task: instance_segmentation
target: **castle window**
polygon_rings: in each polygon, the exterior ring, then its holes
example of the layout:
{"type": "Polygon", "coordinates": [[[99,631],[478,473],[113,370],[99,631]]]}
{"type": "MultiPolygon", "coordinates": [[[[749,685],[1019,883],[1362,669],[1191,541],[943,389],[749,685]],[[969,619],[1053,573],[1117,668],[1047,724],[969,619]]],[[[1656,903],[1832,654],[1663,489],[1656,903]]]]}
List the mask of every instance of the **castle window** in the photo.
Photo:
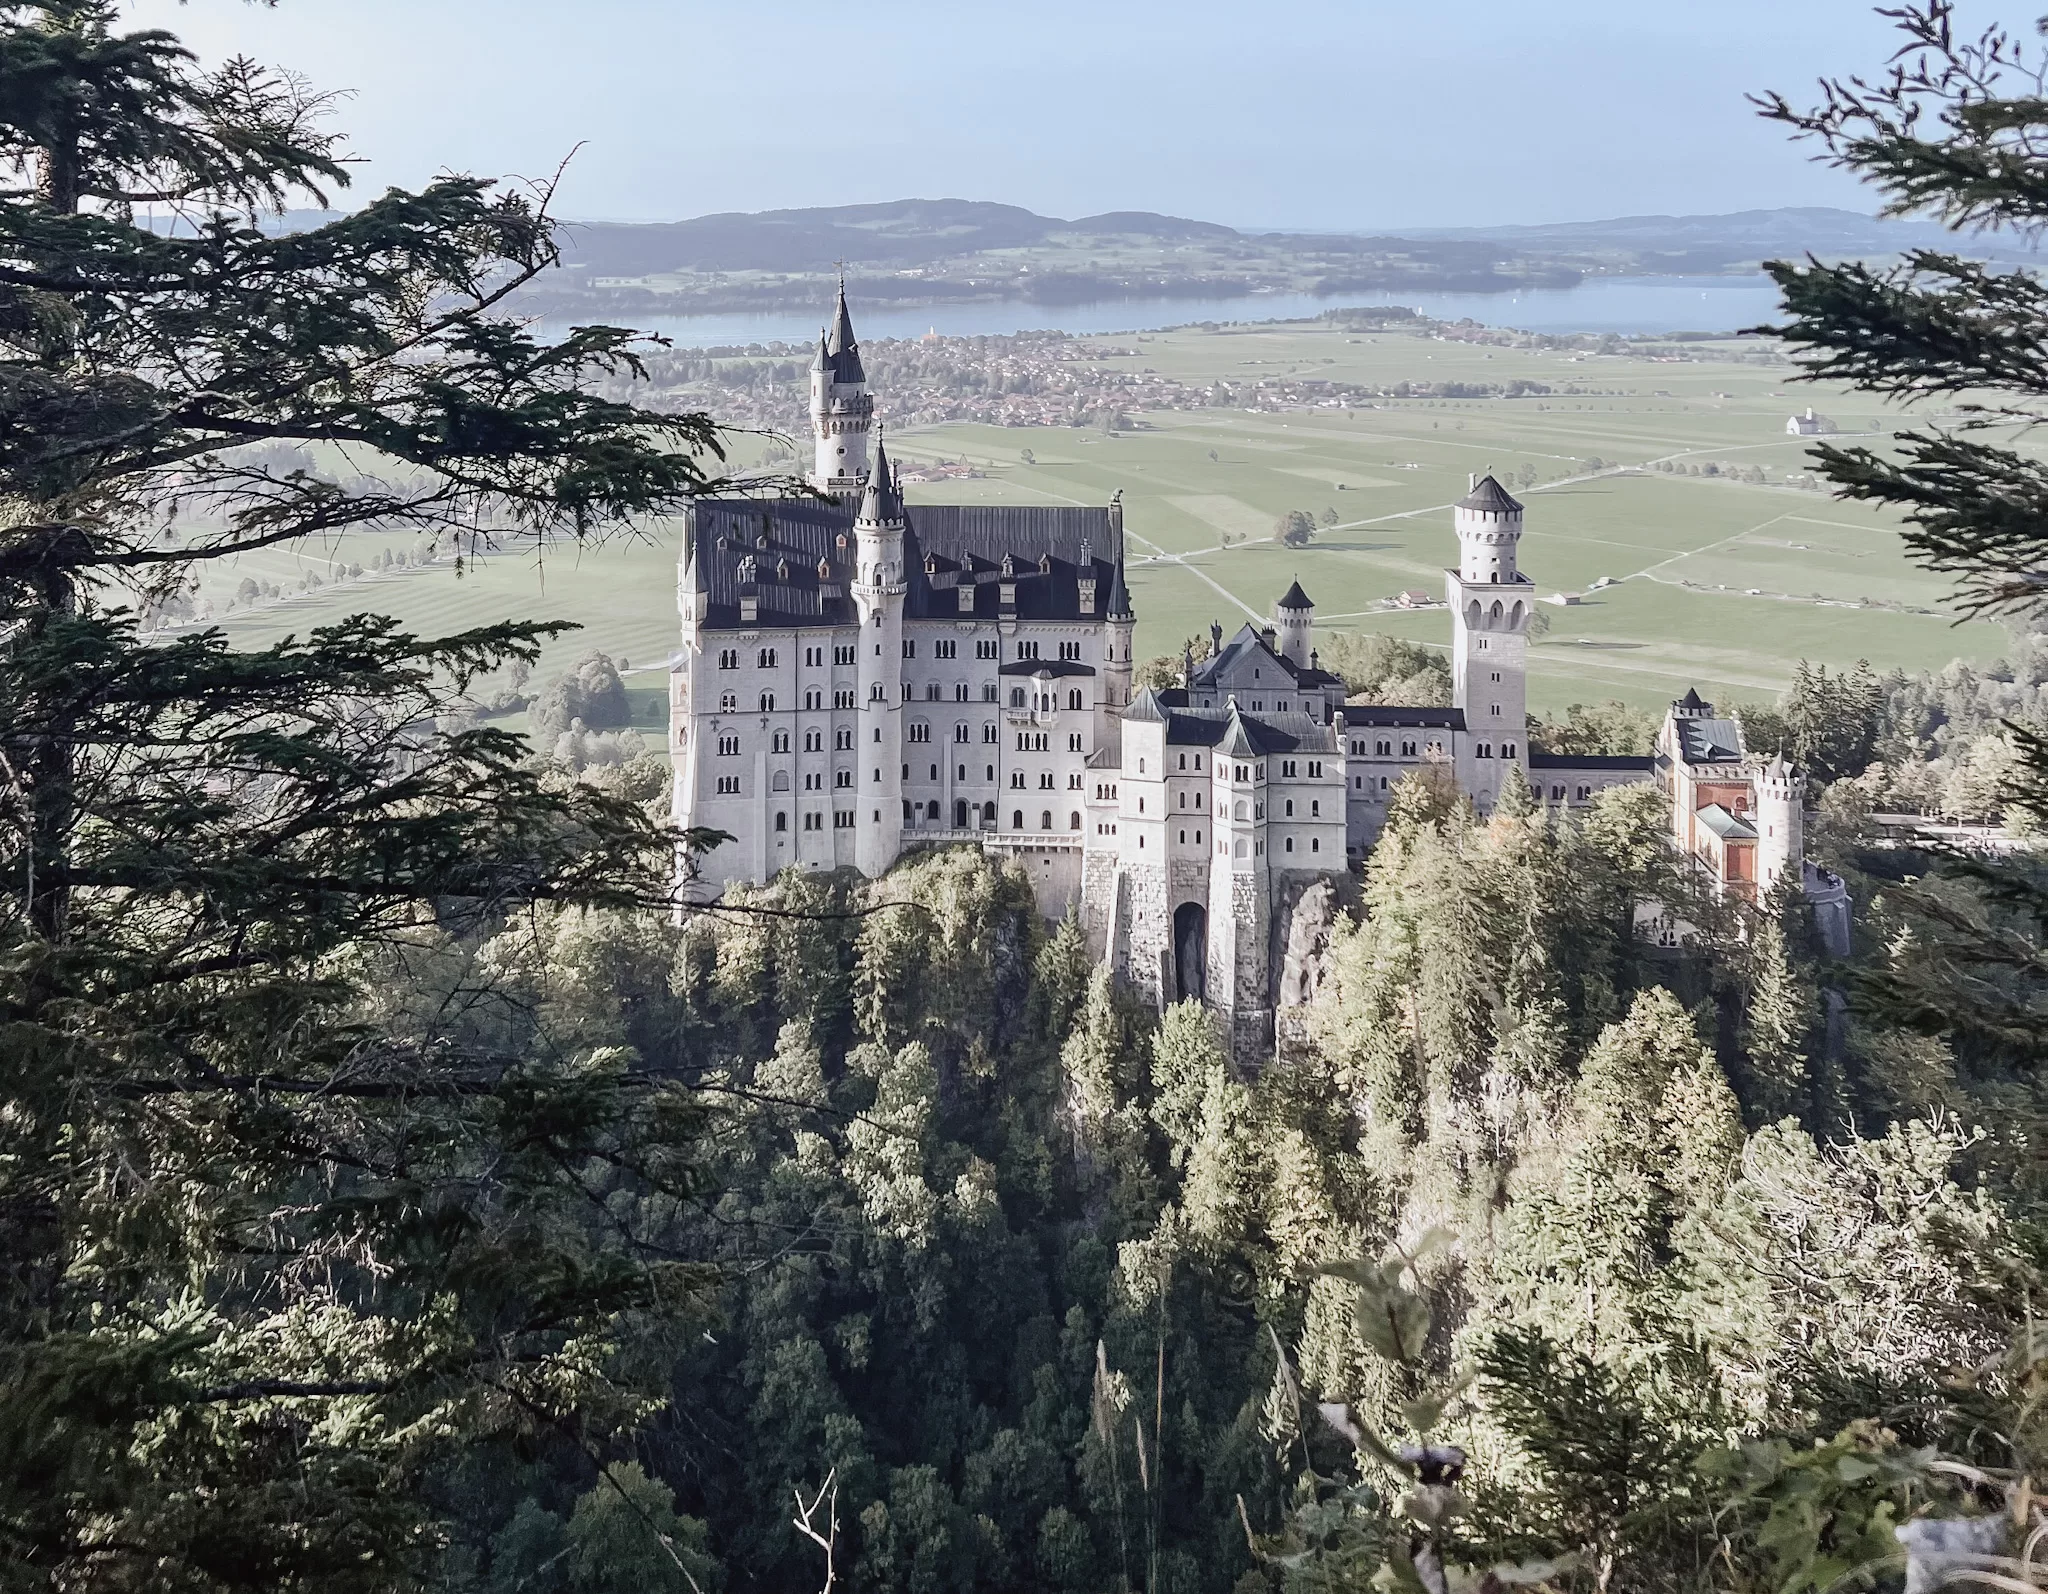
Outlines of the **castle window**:
{"type": "Polygon", "coordinates": [[[1550,793],[1552,800],[1563,801],[1566,795],[1565,787],[1561,784],[1553,784],[1550,793]]]}
{"type": "Polygon", "coordinates": [[[1038,650],[1039,644],[1035,641],[1029,641],[1019,640],[1016,644],[1016,650],[1015,657],[1020,660],[1036,660],[1039,655],[1038,650]]]}
{"type": "Polygon", "coordinates": [[[1059,658],[1064,661],[1079,661],[1082,653],[1081,643],[1077,641],[1064,641],[1059,644],[1060,649],[1059,658]]]}
{"type": "Polygon", "coordinates": [[[764,713],[774,712],[776,704],[775,695],[771,692],[762,692],[759,699],[760,711],[764,713]]]}
{"type": "Polygon", "coordinates": [[[998,702],[998,688],[994,682],[987,682],[982,685],[981,700],[990,703],[998,702]]]}
{"type": "Polygon", "coordinates": [[[969,727],[965,722],[956,723],[952,740],[957,744],[966,744],[970,741],[969,727]]]}
{"type": "Polygon", "coordinates": [[[1202,761],[1202,755],[1198,753],[1195,756],[1195,769],[1198,773],[1202,771],[1203,766],[1202,761]]]}
{"type": "Polygon", "coordinates": [[[1291,854],[1294,850],[1294,839],[1291,837],[1287,837],[1284,846],[1286,852],[1291,854]]]}
{"type": "Polygon", "coordinates": [[[1016,830],[1021,830],[1024,826],[1024,818],[1022,810],[1015,810],[1013,813],[1013,823],[1012,828],[1016,830]]]}
{"type": "Polygon", "coordinates": [[[809,710],[819,710],[822,706],[822,692],[815,689],[806,689],[804,696],[804,709],[809,710]]]}
{"type": "Polygon", "coordinates": [[[1589,800],[1592,794],[1591,786],[1581,785],[1576,790],[1576,800],[1583,802],[1589,800]]]}
{"type": "Polygon", "coordinates": [[[740,794],[740,784],[738,776],[722,776],[717,778],[716,787],[716,794],[722,796],[736,796],[740,794]]]}
{"type": "Polygon", "coordinates": [[[1411,740],[1404,740],[1401,744],[1401,756],[1405,758],[1411,758],[1417,755],[1417,743],[1411,740]]]}
{"type": "Polygon", "coordinates": [[[1282,773],[1284,778],[1295,778],[1297,771],[1296,760],[1283,760],[1282,773]]]}
{"type": "Polygon", "coordinates": [[[778,731],[773,734],[771,750],[776,753],[785,754],[790,751],[790,734],[786,731],[778,731]]]}
{"type": "Polygon", "coordinates": [[[1026,783],[1025,774],[1021,771],[1012,771],[1011,784],[1012,789],[1023,789],[1026,783]]]}
{"type": "Polygon", "coordinates": [[[1322,768],[1320,760],[1313,760],[1308,762],[1308,776],[1312,779],[1319,779],[1322,775],[1322,768]]]}
{"type": "Polygon", "coordinates": [[[1024,689],[1020,687],[1013,687],[1010,694],[1010,707],[1020,709],[1026,707],[1026,695],[1024,689]]]}
{"type": "Polygon", "coordinates": [[[982,743],[987,744],[995,744],[998,739],[998,729],[995,723],[989,722],[983,725],[982,743]]]}
{"type": "Polygon", "coordinates": [[[957,657],[957,641],[950,639],[941,639],[934,642],[934,656],[941,660],[951,660],[957,657]]]}
{"type": "Polygon", "coordinates": [[[814,667],[821,666],[823,662],[823,649],[816,647],[806,647],[804,651],[804,664],[808,667],[814,667]]]}
{"type": "Polygon", "coordinates": [[[1069,775],[1068,784],[1068,789],[1077,791],[1083,789],[1083,778],[1080,773],[1076,772],[1069,775]]]}
{"type": "Polygon", "coordinates": [[[1491,672],[1490,680],[1495,683],[1500,682],[1501,678],[1500,672],[1491,672]]]}
{"type": "Polygon", "coordinates": [[[969,701],[969,689],[967,683],[961,682],[955,684],[955,701],[964,702],[969,701]]]}
{"type": "Polygon", "coordinates": [[[1501,747],[1501,758],[1511,760],[1516,757],[1516,745],[1512,743],[1503,743],[1501,747]]]}
{"type": "Polygon", "coordinates": [[[720,650],[718,662],[718,667],[722,670],[738,669],[738,649],[729,648],[720,650]]]}
{"type": "Polygon", "coordinates": [[[774,668],[777,663],[777,650],[771,646],[759,650],[757,657],[758,668],[774,668]]]}
{"type": "Polygon", "coordinates": [[[855,646],[850,645],[835,645],[833,651],[835,665],[849,666],[855,664],[855,646]]]}
{"type": "Polygon", "coordinates": [[[853,733],[851,728],[836,730],[834,740],[835,750],[850,750],[853,745],[853,733]]]}
{"type": "Polygon", "coordinates": [[[1141,795],[1137,800],[1137,810],[1139,814],[1145,813],[1145,798],[1141,795]]]}
{"type": "Polygon", "coordinates": [[[909,729],[909,741],[913,743],[930,743],[930,725],[925,722],[914,722],[909,729]]]}
{"type": "Polygon", "coordinates": [[[1054,777],[1052,771],[1043,771],[1040,775],[1039,785],[1041,789],[1054,789],[1054,777]]]}
{"type": "Polygon", "coordinates": [[[1070,752],[1081,752],[1083,749],[1081,732],[1069,733],[1068,748],[1070,752]]]}
{"type": "Polygon", "coordinates": [[[1310,818],[1320,818],[1320,804],[1319,800],[1311,800],[1311,807],[1310,818]]]}
{"type": "Polygon", "coordinates": [[[740,738],[735,735],[721,735],[717,741],[717,752],[719,756],[738,756],[740,752],[740,738]]]}
{"type": "Polygon", "coordinates": [[[976,640],[976,658],[982,660],[997,660],[999,656],[999,643],[995,640],[976,640]]]}
{"type": "Polygon", "coordinates": [[[904,638],[902,645],[902,657],[907,658],[914,658],[916,654],[916,644],[914,639],[904,638]]]}
{"type": "Polygon", "coordinates": [[[816,752],[822,750],[823,742],[822,732],[814,729],[805,732],[804,747],[806,752],[816,752]]]}
{"type": "Polygon", "coordinates": [[[963,800],[956,800],[954,807],[954,829],[966,829],[969,824],[969,813],[968,804],[963,800]]]}
{"type": "Polygon", "coordinates": [[[1320,842],[1319,838],[1311,838],[1311,851],[1315,853],[1320,853],[1320,842]]]}
{"type": "Polygon", "coordinates": [[[1069,689],[1067,697],[1067,706],[1069,710],[1080,710],[1083,706],[1082,694],[1079,689],[1069,689]]]}
{"type": "Polygon", "coordinates": [[[853,776],[850,770],[841,769],[834,772],[834,783],[835,789],[851,789],[853,782],[853,776]]]}
{"type": "Polygon", "coordinates": [[[1476,745],[1476,757],[1480,759],[1489,759],[1491,755],[1491,744],[1483,742],[1476,745]]]}
{"type": "Polygon", "coordinates": [[[855,707],[855,696],[853,688],[835,689],[834,696],[834,707],[841,709],[851,709],[855,707]]]}
{"type": "Polygon", "coordinates": [[[997,806],[992,802],[988,802],[982,809],[983,822],[992,827],[996,825],[998,820],[997,806]]]}
{"type": "Polygon", "coordinates": [[[883,701],[885,697],[884,687],[881,682],[871,683],[870,701],[883,701]]]}
{"type": "Polygon", "coordinates": [[[737,694],[728,692],[721,695],[719,702],[720,711],[726,713],[737,712],[737,694]]]}
{"type": "Polygon", "coordinates": [[[1379,791],[1384,792],[1389,791],[1389,778],[1383,775],[1379,777],[1379,791]]]}
{"type": "Polygon", "coordinates": [[[1286,799],[1285,804],[1284,817],[1292,818],[1294,815],[1294,803],[1292,799],[1286,799]]]}
{"type": "Polygon", "coordinates": [[[1198,829],[1196,833],[1196,843],[1198,846],[1203,844],[1204,840],[1203,832],[1198,829]]]}
{"type": "Polygon", "coordinates": [[[1179,843],[1185,845],[1187,842],[1187,837],[1188,833],[1185,829],[1181,829],[1178,833],[1178,837],[1179,843]]]}
{"type": "Polygon", "coordinates": [[[778,833],[786,832],[788,828],[786,812],[778,811],[775,816],[774,830],[778,833]]]}
{"type": "Polygon", "coordinates": [[[939,684],[935,682],[927,683],[926,692],[926,701],[940,701],[941,691],[939,684]]]}

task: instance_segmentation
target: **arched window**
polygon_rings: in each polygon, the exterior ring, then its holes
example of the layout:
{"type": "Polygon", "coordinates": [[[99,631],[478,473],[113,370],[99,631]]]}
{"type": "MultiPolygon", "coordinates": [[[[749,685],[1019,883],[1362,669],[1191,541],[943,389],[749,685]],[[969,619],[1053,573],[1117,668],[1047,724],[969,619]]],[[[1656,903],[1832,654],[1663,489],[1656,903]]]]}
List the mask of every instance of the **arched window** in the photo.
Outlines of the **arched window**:
{"type": "Polygon", "coordinates": [[[1241,800],[1234,804],[1234,817],[1241,821],[1248,817],[1247,804],[1241,800]]]}
{"type": "Polygon", "coordinates": [[[1012,687],[1010,694],[1010,706],[1014,708],[1024,708],[1026,704],[1026,693],[1022,687],[1012,687]]]}
{"type": "Polygon", "coordinates": [[[772,790],[779,792],[790,790],[790,781],[789,774],[785,771],[777,771],[772,778],[772,790]]]}
{"type": "Polygon", "coordinates": [[[968,805],[964,800],[956,800],[954,824],[956,829],[965,829],[969,826],[968,805]]]}
{"type": "Polygon", "coordinates": [[[1015,810],[1013,813],[1013,823],[1012,827],[1015,831],[1023,829],[1024,817],[1022,810],[1015,810]]]}
{"type": "Polygon", "coordinates": [[[737,699],[736,694],[728,692],[721,695],[720,702],[720,711],[728,713],[737,712],[737,699]]]}
{"type": "Polygon", "coordinates": [[[932,823],[936,824],[941,820],[942,812],[940,803],[935,800],[929,803],[927,807],[927,817],[932,823]]]}
{"type": "Polygon", "coordinates": [[[997,822],[998,814],[997,807],[992,801],[983,805],[982,813],[984,822],[993,827],[997,822]]]}
{"type": "Polygon", "coordinates": [[[1041,813],[1041,830],[1050,831],[1053,827],[1052,813],[1049,809],[1041,813]]]}
{"type": "Polygon", "coordinates": [[[762,692],[760,696],[760,712],[774,712],[776,699],[772,692],[762,692]]]}
{"type": "Polygon", "coordinates": [[[1082,816],[1079,811],[1071,811],[1069,830],[1079,832],[1082,828],[1082,816]]]}
{"type": "Polygon", "coordinates": [[[1294,816],[1294,803],[1292,799],[1285,800],[1285,816],[1290,818],[1294,816]]]}
{"type": "Polygon", "coordinates": [[[1079,689],[1069,689],[1067,705],[1070,710],[1078,710],[1082,708],[1082,695],[1079,689]]]}

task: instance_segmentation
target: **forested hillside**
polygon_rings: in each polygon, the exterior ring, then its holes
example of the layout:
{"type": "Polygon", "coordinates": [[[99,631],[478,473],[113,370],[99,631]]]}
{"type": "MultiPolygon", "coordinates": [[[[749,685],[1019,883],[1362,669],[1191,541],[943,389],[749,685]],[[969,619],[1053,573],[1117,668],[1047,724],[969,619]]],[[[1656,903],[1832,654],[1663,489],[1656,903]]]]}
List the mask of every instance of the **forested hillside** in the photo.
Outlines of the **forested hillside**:
{"type": "MultiPolygon", "coordinates": [[[[1745,1489],[1771,1490],[1769,1451],[1711,1459],[1736,1434],[1832,1439],[1860,1452],[1946,1440],[1944,1372],[2001,1352],[2023,1293],[2019,1222],[2040,1211],[2036,1084],[1875,1020],[1827,1024],[1823,990],[1850,976],[1815,964],[1797,908],[1737,941],[1707,903],[1687,904],[1710,938],[1682,957],[1658,952],[1633,930],[1638,902],[1684,903],[1653,791],[1615,790],[1582,823],[1519,808],[1487,821],[1413,783],[1278,1057],[1249,1074],[1228,1066],[1200,1009],[1134,1010],[1089,961],[1075,924],[1042,926],[1025,880],[965,851],[910,861],[873,886],[795,878],[679,930],[653,918],[561,916],[485,950],[546,1052],[630,1048],[641,1064],[697,1081],[712,1105],[698,1200],[615,1200],[620,1227],[721,1278],[670,1373],[671,1400],[630,1451],[732,1589],[819,1586],[824,1557],[791,1523],[792,1494],[837,1496],[837,1574],[870,1589],[1266,1589],[1357,1585],[1403,1545],[1377,1501],[1394,1479],[1366,1456],[1357,1490],[1350,1447],[1312,1406],[1338,1400],[1387,1444],[1456,1442],[1471,1458],[1446,1550],[1479,1565],[1574,1554],[1603,1587],[1675,1587],[1721,1556],[1749,1586],[1780,1586],[1785,1552],[1766,1509],[1724,1520],[1745,1489]],[[1416,1253],[1405,1283],[1430,1313],[1403,1366],[1353,1312],[1358,1287],[1327,1264],[1416,1253]],[[1412,1405],[1429,1387],[1478,1372],[1435,1416],[1412,1405]]],[[[589,1458],[558,1442],[527,1466],[463,1479],[459,1560],[489,1590],[579,1587],[577,1520],[604,1493],[589,1458]]],[[[1810,1524],[1817,1566],[1889,1521],[1886,1489],[1843,1489],[1835,1517],[1810,1524]]],[[[1871,968],[1913,953],[1877,934],[1871,968]]]]}

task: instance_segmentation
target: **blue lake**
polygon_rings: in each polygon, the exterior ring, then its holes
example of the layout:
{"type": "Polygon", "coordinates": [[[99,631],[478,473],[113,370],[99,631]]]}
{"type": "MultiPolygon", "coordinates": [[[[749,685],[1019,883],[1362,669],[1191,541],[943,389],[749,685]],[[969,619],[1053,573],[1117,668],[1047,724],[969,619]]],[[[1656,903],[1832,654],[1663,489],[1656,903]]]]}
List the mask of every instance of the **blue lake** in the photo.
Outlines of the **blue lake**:
{"type": "MultiPolygon", "coordinates": [[[[855,306],[856,327],[863,339],[917,337],[931,330],[949,336],[993,335],[1051,328],[1081,335],[1141,331],[1199,322],[1250,322],[1311,318],[1341,307],[1401,304],[1446,321],[1468,317],[1486,324],[1535,332],[1649,334],[1680,332],[1729,332],[1771,321],[1778,313],[1777,290],[1767,277],[1747,276],[1589,278],[1574,288],[1504,293],[1366,293],[1324,297],[1301,294],[1248,295],[1214,300],[1135,298],[1056,308],[1008,300],[910,309],[855,306]]],[[[687,347],[781,342],[807,343],[819,333],[819,314],[778,312],[672,317],[617,316],[611,319],[660,333],[687,347]]]]}

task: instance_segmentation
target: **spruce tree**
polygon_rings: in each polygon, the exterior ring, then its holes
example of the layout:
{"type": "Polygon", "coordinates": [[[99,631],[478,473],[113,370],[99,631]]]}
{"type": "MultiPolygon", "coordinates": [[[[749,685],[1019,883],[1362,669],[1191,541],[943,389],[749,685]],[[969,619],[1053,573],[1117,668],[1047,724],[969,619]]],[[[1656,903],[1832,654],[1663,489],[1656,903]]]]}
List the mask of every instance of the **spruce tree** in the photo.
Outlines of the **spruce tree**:
{"type": "Polygon", "coordinates": [[[0,1561],[41,1586],[387,1588],[426,1575],[441,1548],[433,1483],[455,1457],[491,1438],[598,1448],[657,1401],[663,1380],[645,1353],[694,1297],[699,1270],[653,1252],[615,1214],[647,1194],[687,1195],[695,1106],[625,1044],[524,1052],[488,1023],[474,976],[448,975],[443,1003],[406,999],[412,981],[462,963],[521,910],[658,903],[676,846],[632,797],[538,771],[521,740],[492,729],[440,732],[475,678],[532,660],[558,627],[520,622],[427,641],[366,615],[246,654],[209,630],[145,644],[136,616],[188,582],[195,562],[367,528],[400,533],[461,557],[486,540],[523,537],[538,549],[630,529],[707,488],[715,432],[701,416],[652,414],[590,390],[638,369],[630,333],[583,327],[550,344],[492,311],[558,258],[545,198],[461,176],[381,197],[329,225],[286,235],[261,216],[347,182],[317,96],[244,60],[208,73],[165,32],[120,33],[111,0],[14,0],[0,14],[0,460],[0,1051],[7,1083],[0,1152],[0,1561]],[[136,224],[142,209],[178,218],[173,230],[136,224]]]}

